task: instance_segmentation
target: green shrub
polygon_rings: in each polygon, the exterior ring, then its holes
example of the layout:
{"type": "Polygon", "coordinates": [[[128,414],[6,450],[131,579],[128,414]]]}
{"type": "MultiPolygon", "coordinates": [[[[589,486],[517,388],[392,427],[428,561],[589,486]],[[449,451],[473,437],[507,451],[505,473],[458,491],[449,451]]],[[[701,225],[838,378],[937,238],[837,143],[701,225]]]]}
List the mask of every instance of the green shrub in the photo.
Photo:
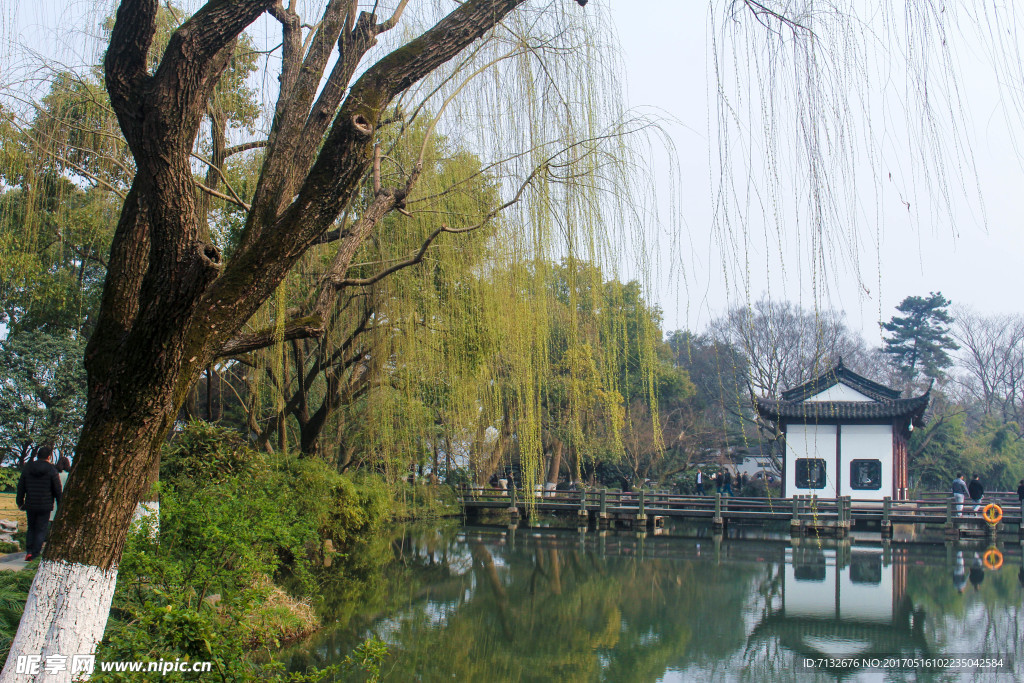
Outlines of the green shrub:
{"type": "MultiPolygon", "coordinates": [[[[404,485],[397,492],[376,475],[341,475],[320,460],[286,455],[269,455],[251,449],[239,433],[197,421],[189,425],[162,453],[159,530],[138,527],[129,536],[120,566],[118,584],[105,637],[96,655],[99,660],[167,660],[210,661],[217,680],[237,682],[321,680],[328,670],[317,670],[304,674],[284,674],[279,664],[258,664],[260,649],[277,649],[283,641],[303,636],[319,625],[317,611],[335,616],[351,607],[325,603],[322,593],[356,602],[362,579],[369,577],[390,558],[390,547],[381,532],[399,495],[408,502],[400,508],[403,515],[430,514],[436,508],[455,501],[449,487],[404,485]],[[330,569],[325,569],[324,542],[329,539],[334,549],[330,569]],[[321,590],[326,585],[345,586],[345,591],[321,590]]],[[[22,572],[0,572],[0,647],[10,647],[35,569],[32,565],[22,572]]],[[[343,666],[360,670],[376,681],[385,648],[370,641],[343,666]]],[[[107,681],[134,680],[131,673],[100,672],[92,680],[107,681]]],[[[171,672],[161,680],[187,680],[171,672]]]]}
{"type": "Polygon", "coordinates": [[[310,602],[318,599],[323,582],[344,581],[347,555],[378,534],[390,514],[390,496],[380,479],[341,475],[319,460],[259,453],[248,447],[238,433],[202,423],[193,423],[166,449],[161,465],[162,474],[159,536],[140,530],[130,535],[121,564],[111,620],[101,652],[106,660],[184,659],[213,662],[219,679],[231,681],[270,680],[281,672],[256,663],[248,654],[262,648],[277,648],[284,641],[305,635],[320,624],[310,602]],[[335,550],[330,571],[323,568],[324,541],[330,539],[335,550]]]}
{"type": "Polygon", "coordinates": [[[9,466],[0,467],[0,492],[5,492],[12,493],[16,491],[21,472],[18,468],[9,466]]]}
{"type": "Polygon", "coordinates": [[[228,476],[260,469],[264,464],[264,454],[249,447],[242,434],[237,431],[202,421],[192,421],[179,433],[171,444],[165,447],[161,456],[160,471],[160,481],[173,483],[185,480],[209,483],[219,481],[228,476]]]}
{"type": "Polygon", "coordinates": [[[39,563],[34,563],[20,571],[0,571],[0,662],[5,662],[20,620],[31,584],[39,563]]]}

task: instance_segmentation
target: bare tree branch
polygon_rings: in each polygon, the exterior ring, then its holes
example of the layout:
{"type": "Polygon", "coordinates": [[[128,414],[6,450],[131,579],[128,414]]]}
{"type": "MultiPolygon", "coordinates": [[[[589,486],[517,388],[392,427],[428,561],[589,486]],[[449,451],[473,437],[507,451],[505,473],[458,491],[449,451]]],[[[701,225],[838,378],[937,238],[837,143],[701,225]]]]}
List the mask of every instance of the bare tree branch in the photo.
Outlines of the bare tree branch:
{"type": "Polygon", "coordinates": [[[240,207],[246,210],[250,210],[251,206],[234,196],[227,195],[207,186],[197,179],[193,181],[197,188],[210,195],[240,207]]]}
{"type": "Polygon", "coordinates": [[[254,141],[225,148],[224,154],[225,158],[232,156],[239,153],[259,148],[265,148],[268,143],[266,140],[254,141]]]}
{"type": "Polygon", "coordinates": [[[197,186],[212,195],[231,202],[247,210],[247,211],[252,207],[241,199],[230,183],[220,167],[215,164],[211,161],[197,154],[191,153],[192,157],[204,163],[218,175],[230,194],[230,198],[196,181],[197,186]]]}

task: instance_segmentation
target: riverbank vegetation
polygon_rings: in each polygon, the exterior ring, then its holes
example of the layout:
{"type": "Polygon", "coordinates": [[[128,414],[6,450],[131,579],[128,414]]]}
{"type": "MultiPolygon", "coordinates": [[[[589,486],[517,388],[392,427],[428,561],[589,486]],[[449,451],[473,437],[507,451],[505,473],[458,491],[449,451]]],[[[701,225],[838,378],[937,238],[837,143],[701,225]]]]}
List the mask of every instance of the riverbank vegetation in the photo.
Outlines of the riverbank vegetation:
{"type": "MultiPolygon", "coordinates": [[[[324,602],[323,595],[352,604],[390,556],[388,526],[395,521],[395,510],[422,515],[444,514],[446,497],[438,490],[432,507],[422,490],[416,508],[394,504],[403,496],[402,487],[389,489],[381,477],[372,474],[342,475],[318,460],[252,450],[238,433],[203,423],[192,423],[165,448],[161,465],[159,529],[152,515],[130,534],[106,635],[96,655],[102,660],[170,660],[209,661],[222,680],[299,680],[269,664],[268,653],[320,629],[326,614],[336,622],[338,608],[324,602]]],[[[32,563],[26,571],[0,573],[0,626],[8,648],[36,565],[32,563]]],[[[95,680],[130,680],[122,674],[99,674],[95,680]]],[[[308,671],[309,680],[317,680],[321,670],[308,671]]]]}

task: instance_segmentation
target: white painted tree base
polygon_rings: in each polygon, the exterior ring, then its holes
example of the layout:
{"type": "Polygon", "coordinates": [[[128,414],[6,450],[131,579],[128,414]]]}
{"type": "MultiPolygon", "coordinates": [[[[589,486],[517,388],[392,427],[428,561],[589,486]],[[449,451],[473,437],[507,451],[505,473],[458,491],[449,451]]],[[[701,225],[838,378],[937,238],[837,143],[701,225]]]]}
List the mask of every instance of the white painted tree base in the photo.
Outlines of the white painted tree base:
{"type": "MultiPolygon", "coordinates": [[[[93,653],[104,632],[118,574],[116,566],[104,572],[96,566],[43,559],[40,565],[29,592],[24,612],[8,658],[0,677],[0,683],[63,683],[72,681],[72,659],[74,655],[89,655],[93,653]],[[41,655],[38,673],[34,675],[16,673],[18,655],[41,655]],[[67,657],[65,670],[49,674],[45,668],[46,658],[52,654],[67,657]]],[[[79,674],[73,680],[84,680],[79,674]]]]}

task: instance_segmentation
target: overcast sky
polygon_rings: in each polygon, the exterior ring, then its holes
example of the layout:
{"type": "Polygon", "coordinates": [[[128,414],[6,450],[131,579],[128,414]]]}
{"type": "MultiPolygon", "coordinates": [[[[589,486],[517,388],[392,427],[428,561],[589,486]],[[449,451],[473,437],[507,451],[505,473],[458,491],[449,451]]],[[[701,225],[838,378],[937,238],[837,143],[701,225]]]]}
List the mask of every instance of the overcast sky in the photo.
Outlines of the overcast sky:
{"type": "MultiPolygon", "coordinates": [[[[882,195],[857,196],[861,213],[879,217],[858,227],[856,263],[845,254],[819,272],[810,265],[808,241],[784,225],[785,233],[764,238],[765,231],[752,223],[738,262],[736,251],[724,252],[713,236],[712,163],[718,148],[710,64],[708,3],[692,0],[594,0],[584,11],[608,10],[624,52],[625,78],[630,106],[661,112],[678,151],[681,171],[680,218],[676,234],[664,236],[664,243],[683,247],[658,249],[661,258],[652,295],[665,311],[665,329],[699,329],[729,306],[766,295],[844,311],[852,328],[861,330],[869,344],[879,343],[878,320],[887,320],[903,297],[940,291],[955,303],[969,305],[983,313],[1008,313],[1020,311],[1024,240],[1020,217],[1024,214],[1024,171],[1009,134],[994,70],[974,53],[981,50],[968,39],[961,61],[965,129],[983,200],[969,200],[976,187],[968,172],[967,195],[954,197],[953,217],[933,209],[940,199],[919,193],[908,203],[916,161],[908,152],[887,152],[874,172],[889,177],[891,184],[882,195]]],[[[5,0],[2,5],[4,39],[11,39],[12,27],[39,26],[52,30],[96,16],[93,2],[5,0]]],[[[888,119],[870,122],[881,138],[898,140],[907,133],[888,119]]],[[[655,159],[655,171],[668,212],[667,162],[655,159]]],[[[65,44],[63,57],[72,62],[76,46],[65,44]]],[[[732,170],[741,175],[748,172],[739,165],[732,170]]]]}
{"type": "MultiPolygon", "coordinates": [[[[959,65],[967,74],[962,80],[965,126],[984,203],[957,198],[954,218],[904,205],[900,190],[887,192],[878,209],[882,226],[876,239],[873,226],[866,226],[858,265],[864,284],[856,283],[849,260],[826,273],[831,289],[821,304],[845,312],[849,325],[862,331],[869,344],[879,342],[878,319],[888,320],[903,297],[939,291],[955,303],[967,304],[984,313],[1020,312],[1024,265],[1024,172],[1009,135],[994,71],[967,34],[965,47],[958,51],[959,65]]],[[[812,305],[808,258],[798,256],[799,246],[785,252],[786,274],[769,271],[765,261],[778,262],[779,244],[754,237],[750,240],[749,290],[725,284],[722,263],[730,261],[711,237],[712,209],[709,158],[717,154],[718,140],[707,122],[715,120],[709,77],[708,3],[671,0],[611,1],[611,14],[624,52],[630,105],[659,108],[680,122],[669,126],[679,152],[683,178],[683,216],[693,248],[690,254],[677,254],[668,270],[673,277],[663,276],[657,296],[666,313],[666,329],[686,327],[699,329],[732,302],[758,298],[766,292],[812,305]],[[686,269],[685,285],[679,272],[686,269]]],[[[882,174],[893,172],[906,179],[915,161],[908,155],[886,157],[882,174]]],[[[967,192],[974,190],[973,179],[967,178],[967,192]]],[[[887,126],[886,121],[873,121],[875,128],[887,126]]],[[[892,135],[906,135],[896,125],[892,135]]],[[[860,200],[873,204],[872,196],[860,200]]]]}

